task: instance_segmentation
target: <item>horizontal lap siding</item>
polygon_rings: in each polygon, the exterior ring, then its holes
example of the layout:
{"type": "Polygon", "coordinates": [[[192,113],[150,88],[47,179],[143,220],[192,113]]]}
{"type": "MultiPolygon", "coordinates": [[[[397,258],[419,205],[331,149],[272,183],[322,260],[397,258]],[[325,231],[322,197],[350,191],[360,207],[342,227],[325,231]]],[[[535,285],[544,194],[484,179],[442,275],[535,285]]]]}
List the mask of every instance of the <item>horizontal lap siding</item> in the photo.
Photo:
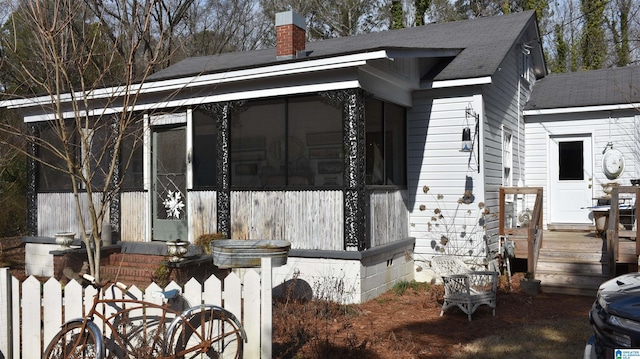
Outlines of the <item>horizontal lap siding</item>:
{"type": "MultiPolygon", "coordinates": [[[[527,144],[526,149],[526,182],[528,186],[538,186],[548,188],[549,174],[549,146],[550,137],[577,134],[584,134],[592,136],[593,150],[593,197],[603,196],[602,184],[612,182],[602,172],[601,163],[604,150],[608,142],[613,142],[615,148],[623,152],[625,156],[625,169],[621,177],[612,181],[624,185],[630,185],[630,179],[638,178],[640,174],[640,168],[638,154],[638,136],[639,118],[634,112],[618,113],[608,113],[593,114],[581,113],[566,115],[529,116],[527,120],[526,129],[527,144]]],[[[544,223],[548,223],[549,190],[544,192],[544,223]]]]}
{"type": "Polygon", "coordinates": [[[410,236],[416,237],[416,258],[418,262],[436,253],[433,248],[440,239],[443,229],[453,241],[466,224],[471,231],[478,213],[478,202],[483,201],[483,187],[477,171],[476,152],[470,153],[460,151],[462,130],[466,125],[472,129],[472,137],[476,121],[465,119],[465,108],[470,107],[478,113],[482,115],[482,98],[476,95],[474,89],[463,92],[449,92],[447,97],[430,97],[428,92],[416,94],[414,98],[414,107],[408,112],[408,206],[410,210],[410,236]],[[458,201],[464,194],[467,177],[472,177],[475,200],[472,204],[458,205],[458,201]],[[444,221],[453,226],[445,230],[445,226],[429,229],[429,224],[436,208],[445,216],[444,221]],[[424,185],[429,187],[428,194],[423,191],[424,185]],[[440,200],[437,195],[443,195],[440,200]],[[426,210],[420,210],[422,205],[426,210]]]}
{"type": "Polygon", "coordinates": [[[531,83],[520,79],[520,72],[519,63],[521,53],[516,46],[503,61],[498,72],[492,76],[492,84],[483,87],[483,93],[485,105],[485,115],[484,162],[485,168],[484,179],[486,195],[485,203],[493,215],[486,217],[486,226],[489,242],[495,241],[498,232],[499,206],[499,187],[510,184],[504,183],[503,174],[503,128],[508,129],[512,135],[513,148],[512,179],[511,186],[517,186],[519,181],[524,179],[525,146],[524,135],[524,124],[521,114],[522,109],[530,93],[531,83]]]}

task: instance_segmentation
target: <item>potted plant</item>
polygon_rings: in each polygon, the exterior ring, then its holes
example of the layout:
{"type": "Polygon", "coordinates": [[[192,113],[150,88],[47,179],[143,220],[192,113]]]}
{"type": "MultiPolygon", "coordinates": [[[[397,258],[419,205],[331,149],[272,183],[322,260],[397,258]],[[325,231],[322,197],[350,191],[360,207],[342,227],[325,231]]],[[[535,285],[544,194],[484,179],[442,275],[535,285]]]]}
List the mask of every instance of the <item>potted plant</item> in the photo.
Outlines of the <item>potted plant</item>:
{"type": "Polygon", "coordinates": [[[541,282],[540,280],[534,278],[534,272],[526,272],[524,278],[520,282],[520,287],[522,291],[529,295],[536,295],[540,292],[541,282]]]}
{"type": "Polygon", "coordinates": [[[211,248],[211,242],[215,240],[224,239],[226,238],[226,234],[217,232],[215,233],[208,233],[200,235],[195,241],[194,243],[202,248],[203,252],[206,254],[210,254],[212,253],[211,248]]]}

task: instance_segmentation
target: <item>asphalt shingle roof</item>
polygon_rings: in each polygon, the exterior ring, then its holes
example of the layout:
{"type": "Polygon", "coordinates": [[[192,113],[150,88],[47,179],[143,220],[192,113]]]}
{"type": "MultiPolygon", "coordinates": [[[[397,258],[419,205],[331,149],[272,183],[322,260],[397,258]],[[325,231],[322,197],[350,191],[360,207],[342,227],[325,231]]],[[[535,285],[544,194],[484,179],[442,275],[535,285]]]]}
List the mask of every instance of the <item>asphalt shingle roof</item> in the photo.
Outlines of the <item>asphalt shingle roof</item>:
{"type": "Polygon", "coordinates": [[[525,106],[525,110],[532,110],[562,108],[636,103],[640,102],[640,66],[630,66],[626,67],[569,73],[555,74],[549,75],[536,82],[530,98],[525,106]]]}
{"type": "MultiPolygon", "coordinates": [[[[506,15],[453,22],[433,24],[417,27],[311,42],[306,44],[306,51],[312,51],[307,58],[286,61],[303,61],[353,53],[359,53],[384,49],[463,49],[448,66],[435,76],[434,80],[446,80],[481,77],[493,75],[511,47],[535,17],[535,13],[530,11],[506,15]]],[[[275,48],[270,49],[188,58],[151,76],[148,80],[156,80],[189,76],[270,65],[285,62],[276,60],[275,48]]]]}

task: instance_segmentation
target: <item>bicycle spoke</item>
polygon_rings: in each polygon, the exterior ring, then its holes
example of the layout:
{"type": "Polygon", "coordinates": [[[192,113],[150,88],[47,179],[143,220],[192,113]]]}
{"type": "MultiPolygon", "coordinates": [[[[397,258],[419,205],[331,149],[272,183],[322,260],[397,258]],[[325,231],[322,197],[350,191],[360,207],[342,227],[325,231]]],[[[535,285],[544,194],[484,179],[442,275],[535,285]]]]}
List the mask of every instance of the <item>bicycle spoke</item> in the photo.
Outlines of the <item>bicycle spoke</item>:
{"type": "Polygon", "coordinates": [[[232,320],[228,319],[223,313],[215,310],[208,310],[208,311],[195,314],[190,320],[184,323],[182,331],[178,336],[178,340],[173,342],[176,357],[181,358],[231,358],[236,359],[241,357],[242,349],[242,337],[239,329],[232,320]]]}
{"type": "Polygon", "coordinates": [[[87,328],[82,326],[82,323],[72,323],[65,326],[54,338],[47,348],[43,357],[47,359],[83,359],[98,358],[97,352],[96,341],[93,335],[87,328]]]}

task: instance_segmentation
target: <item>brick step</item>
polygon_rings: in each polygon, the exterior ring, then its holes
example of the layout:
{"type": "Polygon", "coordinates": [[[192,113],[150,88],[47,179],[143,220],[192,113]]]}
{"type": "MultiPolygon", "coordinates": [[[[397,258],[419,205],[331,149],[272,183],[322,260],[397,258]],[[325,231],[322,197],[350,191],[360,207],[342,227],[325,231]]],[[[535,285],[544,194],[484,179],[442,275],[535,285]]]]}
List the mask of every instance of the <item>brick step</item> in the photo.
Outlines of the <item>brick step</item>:
{"type": "Polygon", "coordinates": [[[145,268],[156,268],[165,260],[165,256],[151,255],[134,254],[122,253],[117,253],[111,255],[108,260],[108,265],[115,266],[145,268]]]}
{"type": "Polygon", "coordinates": [[[109,266],[111,265],[101,268],[101,274],[102,278],[107,279],[116,280],[129,286],[134,285],[140,288],[145,288],[153,281],[155,269],[139,268],[109,266]]]}

